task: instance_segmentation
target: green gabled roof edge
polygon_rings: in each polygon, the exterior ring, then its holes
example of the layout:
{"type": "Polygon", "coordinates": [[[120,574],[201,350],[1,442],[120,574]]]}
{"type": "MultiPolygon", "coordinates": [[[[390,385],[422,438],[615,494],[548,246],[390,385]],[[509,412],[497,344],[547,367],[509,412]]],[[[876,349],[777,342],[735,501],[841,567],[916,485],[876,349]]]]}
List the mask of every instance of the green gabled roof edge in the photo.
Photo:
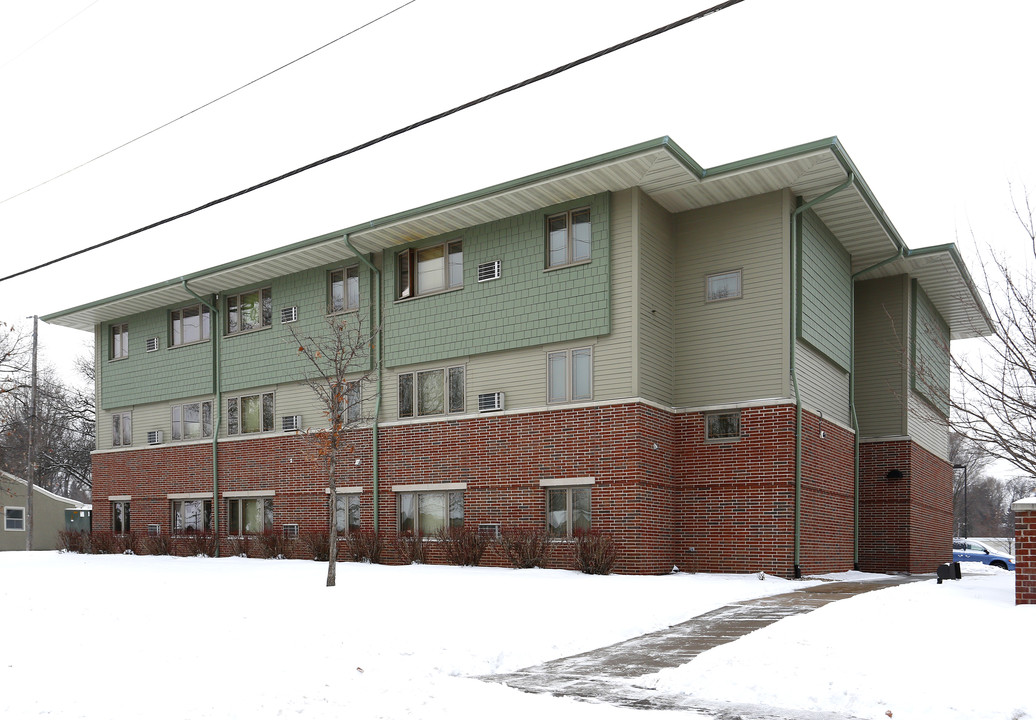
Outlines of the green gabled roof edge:
{"type": "Polygon", "coordinates": [[[907,259],[945,253],[949,255],[969,290],[988,327],[989,332],[993,331],[993,320],[986,307],[979,290],[965,264],[956,245],[952,242],[940,245],[924,247],[906,251],[903,257],[907,259]]]}

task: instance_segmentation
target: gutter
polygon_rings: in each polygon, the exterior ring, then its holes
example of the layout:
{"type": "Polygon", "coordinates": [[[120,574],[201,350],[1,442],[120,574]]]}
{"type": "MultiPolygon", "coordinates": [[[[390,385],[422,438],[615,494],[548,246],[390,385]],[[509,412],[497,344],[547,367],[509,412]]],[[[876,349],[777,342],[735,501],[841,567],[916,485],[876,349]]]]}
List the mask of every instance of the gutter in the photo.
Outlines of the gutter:
{"type": "MultiPolygon", "coordinates": [[[[801,540],[802,470],[802,402],[797,380],[796,356],[797,328],[796,312],[791,307],[790,316],[790,372],[795,401],[795,448],[794,465],[795,469],[794,492],[794,578],[801,578],[801,540]]],[[[791,225],[790,244],[792,269],[791,278],[791,303],[796,301],[798,290],[798,277],[801,270],[798,260],[798,234],[797,219],[803,212],[841,192],[855,183],[856,177],[855,172],[849,171],[845,182],[795,209],[790,216],[791,225]]]]}
{"type": "MultiPolygon", "coordinates": [[[[210,323],[210,333],[212,338],[213,370],[213,387],[216,409],[214,421],[212,444],[213,519],[214,549],[215,557],[220,557],[219,522],[218,440],[222,417],[220,341],[222,330],[218,308],[195,293],[187,284],[187,279],[181,277],[181,282],[183,289],[207,307],[212,314],[212,319],[210,323]]],[[[215,299],[218,305],[218,293],[215,299]]]]}
{"type": "Polygon", "coordinates": [[[372,329],[376,346],[374,361],[377,371],[375,409],[373,414],[372,435],[372,468],[373,490],[373,528],[376,535],[379,530],[379,422],[381,408],[383,373],[382,368],[381,315],[382,279],[380,270],[364,255],[359,252],[351,242],[350,238],[347,233],[343,238],[344,243],[353,254],[373,273],[375,280],[373,318],[372,329]]]}

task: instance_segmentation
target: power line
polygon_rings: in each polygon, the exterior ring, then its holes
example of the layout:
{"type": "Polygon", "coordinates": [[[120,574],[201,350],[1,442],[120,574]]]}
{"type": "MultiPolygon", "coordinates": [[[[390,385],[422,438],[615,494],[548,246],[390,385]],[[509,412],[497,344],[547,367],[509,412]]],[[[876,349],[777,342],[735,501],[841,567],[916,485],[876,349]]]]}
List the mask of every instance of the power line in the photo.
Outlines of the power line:
{"type": "Polygon", "coordinates": [[[212,200],[194,208],[163,219],[110,239],[81,249],[35,266],[0,278],[1,282],[35,271],[175,221],[276,183],[346,156],[350,155],[493,99],[557,75],[584,64],[723,10],[744,0],[728,0],[705,10],[571,62],[421,120],[378,137],[225,196],[212,200]]]}
{"type": "Polygon", "coordinates": [[[33,186],[19,192],[0,201],[0,205],[52,182],[165,128],[240,91],[356,33],[411,4],[417,0],[408,1],[372,20],[272,70],[185,113],[88,160],[33,186]]]}
{"type": "Polygon", "coordinates": [[[90,4],[83,8],[67,19],[46,33],[30,45],[0,65],[0,69],[2,69],[27,53],[77,17],[85,12],[99,2],[99,0],[94,0],[90,4]]]}

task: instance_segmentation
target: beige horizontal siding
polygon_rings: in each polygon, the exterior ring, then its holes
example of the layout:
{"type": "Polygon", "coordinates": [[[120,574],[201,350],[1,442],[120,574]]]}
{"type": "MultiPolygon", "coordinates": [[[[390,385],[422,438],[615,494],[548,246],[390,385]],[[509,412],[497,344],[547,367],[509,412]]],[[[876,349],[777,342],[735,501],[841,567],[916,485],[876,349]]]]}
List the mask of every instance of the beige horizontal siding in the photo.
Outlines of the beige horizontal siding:
{"type": "Polygon", "coordinates": [[[905,275],[859,282],[856,284],[855,353],[855,399],[861,437],[901,436],[907,434],[905,398],[906,357],[906,296],[907,280],[905,275]]]}
{"type": "Polygon", "coordinates": [[[799,341],[796,348],[796,365],[801,399],[804,405],[811,410],[821,410],[825,418],[851,427],[851,419],[849,415],[849,374],[836,366],[806,343],[799,341]]]}
{"type": "Polygon", "coordinates": [[[675,274],[673,260],[673,216],[648,197],[638,192],[637,198],[639,213],[639,343],[639,396],[670,406],[673,401],[673,376],[675,360],[674,327],[674,292],[675,274]]]}

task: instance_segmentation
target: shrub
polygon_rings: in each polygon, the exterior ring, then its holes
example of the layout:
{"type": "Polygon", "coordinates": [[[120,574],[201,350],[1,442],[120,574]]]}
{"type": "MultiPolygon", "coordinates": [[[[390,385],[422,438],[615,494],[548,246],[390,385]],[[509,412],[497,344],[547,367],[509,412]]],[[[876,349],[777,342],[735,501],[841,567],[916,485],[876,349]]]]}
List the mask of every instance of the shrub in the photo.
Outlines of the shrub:
{"type": "Polygon", "coordinates": [[[450,564],[464,566],[477,566],[480,562],[483,555],[490,541],[489,537],[467,527],[444,527],[437,532],[436,537],[440,542],[446,559],[450,564]]]}
{"type": "Polygon", "coordinates": [[[416,536],[410,531],[406,531],[397,535],[395,539],[394,544],[397,553],[401,560],[404,564],[423,563],[425,562],[424,544],[420,537],[416,536]]]}
{"type": "Polygon", "coordinates": [[[89,552],[93,554],[117,554],[122,552],[121,542],[115,534],[109,531],[92,532],[89,552]]]}
{"type": "Polygon", "coordinates": [[[69,530],[63,530],[59,532],[59,538],[60,548],[66,552],[81,553],[86,553],[90,551],[90,541],[89,536],[85,531],[69,530]]]}
{"type": "Polygon", "coordinates": [[[228,539],[228,543],[230,547],[230,551],[231,556],[248,557],[248,541],[246,537],[242,536],[230,536],[228,539]]]}
{"type": "Polygon", "coordinates": [[[170,536],[166,535],[149,535],[142,538],[141,545],[143,552],[149,555],[170,555],[172,550],[172,545],[170,536]]]}
{"type": "Polygon", "coordinates": [[[212,533],[204,532],[188,532],[182,536],[181,541],[184,553],[188,556],[196,556],[215,557],[216,539],[212,533]]]}
{"type": "Polygon", "coordinates": [[[300,542],[306,554],[312,556],[315,561],[324,562],[328,561],[330,556],[330,547],[329,534],[326,532],[310,532],[301,535],[300,542]]]}
{"type": "Polygon", "coordinates": [[[543,527],[521,526],[519,527],[506,527],[502,529],[499,541],[500,546],[508,560],[514,568],[523,569],[543,566],[550,551],[551,546],[547,532],[543,527]]]}
{"type": "Polygon", "coordinates": [[[593,530],[585,532],[580,532],[575,535],[575,567],[583,573],[605,575],[610,573],[617,557],[617,547],[613,538],[598,531],[593,530]]]}
{"type": "Polygon", "coordinates": [[[294,538],[287,537],[280,531],[276,529],[269,529],[260,534],[253,536],[254,540],[253,546],[257,557],[268,559],[288,557],[294,549],[296,542],[294,538]]]}
{"type": "Polygon", "coordinates": [[[379,535],[372,531],[362,530],[351,534],[346,537],[346,544],[347,556],[355,562],[368,562],[374,564],[380,563],[383,544],[379,535]]]}

